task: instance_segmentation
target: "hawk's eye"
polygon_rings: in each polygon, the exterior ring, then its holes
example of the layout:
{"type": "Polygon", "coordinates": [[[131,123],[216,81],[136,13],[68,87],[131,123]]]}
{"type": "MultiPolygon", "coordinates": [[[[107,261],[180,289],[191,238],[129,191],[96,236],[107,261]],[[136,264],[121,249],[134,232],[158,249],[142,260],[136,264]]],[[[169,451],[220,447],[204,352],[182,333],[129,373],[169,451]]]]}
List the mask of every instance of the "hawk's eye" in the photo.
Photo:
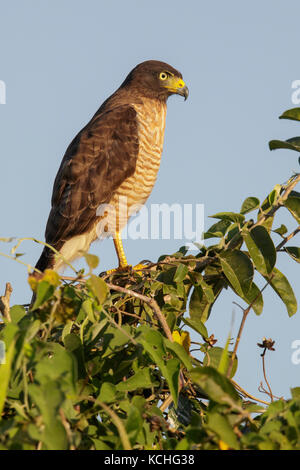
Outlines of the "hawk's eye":
{"type": "Polygon", "coordinates": [[[161,72],[159,76],[160,80],[166,80],[168,78],[168,74],[165,72],[161,72]]]}

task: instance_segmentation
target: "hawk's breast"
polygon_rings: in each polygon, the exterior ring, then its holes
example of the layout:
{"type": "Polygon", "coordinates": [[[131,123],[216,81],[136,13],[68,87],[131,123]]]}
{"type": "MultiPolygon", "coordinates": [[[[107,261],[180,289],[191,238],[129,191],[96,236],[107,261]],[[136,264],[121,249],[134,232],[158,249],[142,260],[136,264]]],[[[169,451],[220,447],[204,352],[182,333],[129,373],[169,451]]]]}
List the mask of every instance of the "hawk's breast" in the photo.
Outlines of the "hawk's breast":
{"type": "Polygon", "coordinates": [[[116,230],[121,230],[127,223],[130,213],[135,205],[143,205],[148,198],[154,186],[159,168],[163,146],[166,114],[166,104],[156,100],[148,99],[144,99],[142,104],[135,104],[133,105],[137,113],[138,123],[139,149],[136,166],[134,174],[125,180],[120,186],[113,196],[109,204],[116,208],[117,222],[116,230]]]}

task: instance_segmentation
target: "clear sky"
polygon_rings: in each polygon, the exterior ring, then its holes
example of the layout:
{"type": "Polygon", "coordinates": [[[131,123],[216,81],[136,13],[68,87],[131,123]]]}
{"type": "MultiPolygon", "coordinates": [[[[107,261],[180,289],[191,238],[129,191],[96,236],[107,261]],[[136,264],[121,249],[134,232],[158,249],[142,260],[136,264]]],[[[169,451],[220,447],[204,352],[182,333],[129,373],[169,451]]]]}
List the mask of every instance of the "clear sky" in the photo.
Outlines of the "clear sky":
{"type": "MultiPolygon", "coordinates": [[[[279,121],[278,117],[284,110],[296,106],[291,102],[293,80],[300,79],[299,58],[300,33],[299,28],[300,4],[298,0],[274,0],[254,1],[152,0],[103,1],[97,0],[0,0],[0,79],[6,83],[6,104],[0,104],[0,147],[1,175],[0,186],[1,224],[0,237],[17,236],[33,236],[42,240],[49,211],[53,181],[65,150],[73,137],[91,117],[105,98],[116,89],[127,74],[137,63],[149,59],[164,60],[180,70],[190,90],[190,98],[185,102],[178,96],[169,99],[164,151],[158,179],[148,203],[204,203],[206,216],[222,211],[239,211],[242,201],[249,196],[263,197],[278,183],[284,182],[298,166],[296,153],[286,151],[269,152],[267,143],[272,138],[285,139],[299,134],[299,124],[291,121],[279,121]]],[[[258,343],[265,336],[274,339],[276,351],[267,355],[266,362],[269,379],[274,395],[288,397],[290,386],[300,386],[300,366],[291,363],[291,343],[300,338],[300,313],[289,319],[281,300],[270,289],[265,292],[265,310],[259,318],[253,314],[248,318],[239,351],[239,369],[236,380],[251,393],[265,399],[257,390],[262,374],[258,343]]],[[[220,347],[225,344],[234,311],[234,336],[240,323],[241,312],[232,302],[237,299],[227,291],[218,300],[207,325],[210,334],[214,333],[220,347]]],[[[179,240],[127,240],[125,246],[129,262],[135,264],[144,258],[155,260],[161,253],[173,253],[181,245],[179,240]]],[[[5,281],[10,281],[14,289],[12,303],[27,303],[30,297],[26,269],[15,262],[0,258],[0,292],[4,291],[5,281]]],[[[92,245],[91,252],[100,255],[101,271],[115,266],[116,260],[112,240],[92,245]]],[[[281,254],[279,267],[289,278],[300,304],[299,265],[281,254]]],[[[19,251],[24,252],[22,260],[34,264],[41,251],[38,245],[26,241],[19,251]]],[[[285,213],[277,220],[295,229],[295,222],[285,213]]],[[[11,246],[0,242],[0,251],[8,251],[11,246]]],[[[213,222],[206,217],[206,229],[213,222]]]]}

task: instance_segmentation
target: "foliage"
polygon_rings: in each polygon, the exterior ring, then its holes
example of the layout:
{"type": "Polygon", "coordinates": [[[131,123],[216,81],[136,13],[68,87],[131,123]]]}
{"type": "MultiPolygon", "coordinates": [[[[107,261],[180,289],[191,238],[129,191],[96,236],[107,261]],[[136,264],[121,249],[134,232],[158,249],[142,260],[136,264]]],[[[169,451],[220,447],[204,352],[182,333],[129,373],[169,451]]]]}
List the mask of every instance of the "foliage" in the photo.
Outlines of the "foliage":
{"type": "MultiPolygon", "coordinates": [[[[0,366],[0,449],[95,449],[100,450],[129,449],[260,449],[300,449],[300,388],[292,389],[292,399],[273,401],[267,406],[255,402],[232,380],[238,365],[237,350],[246,317],[252,309],[259,316],[263,310],[263,290],[270,285],[285,305],[289,317],[296,313],[297,302],[289,281],[276,267],[278,251],[300,263],[300,247],[286,245],[299,230],[299,226],[287,236],[286,226],[274,222],[280,209],[287,209],[298,225],[300,220],[300,194],[294,190],[300,176],[295,174],[284,184],[275,186],[262,202],[252,195],[244,201],[239,212],[223,212],[211,216],[217,220],[205,233],[205,244],[195,256],[189,255],[184,247],[172,255],[161,256],[158,261],[139,271],[128,271],[97,275],[98,258],[89,254],[85,255],[89,269],[87,274],[79,271],[73,279],[65,280],[49,269],[39,280],[28,278],[36,299],[30,309],[17,305],[5,311],[0,336],[6,347],[6,363],[0,366]],[[222,349],[204,325],[223,289],[231,289],[243,304],[243,322],[233,350],[229,351],[229,339],[222,349]],[[197,336],[198,359],[192,356],[189,329],[197,336]],[[259,277],[264,280],[264,287],[260,289],[257,283],[259,277]]],[[[270,148],[292,148],[299,151],[295,139],[286,143],[271,141],[270,148]]],[[[300,120],[300,109],[284,113],[282,117],[300,120]]],[[[14,249],[11,256],[18,260],[19,256],[14,249]]]]}

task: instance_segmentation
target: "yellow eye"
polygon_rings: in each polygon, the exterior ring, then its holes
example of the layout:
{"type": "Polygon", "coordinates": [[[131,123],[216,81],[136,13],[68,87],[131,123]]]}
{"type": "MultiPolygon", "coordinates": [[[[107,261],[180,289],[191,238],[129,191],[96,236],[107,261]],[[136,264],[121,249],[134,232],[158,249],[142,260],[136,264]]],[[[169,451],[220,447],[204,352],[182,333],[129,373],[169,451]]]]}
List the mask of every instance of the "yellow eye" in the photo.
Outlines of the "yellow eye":
{"type": "Polygon", "coordinates": [[[161,72],[159,76],[160,80],[166,80],[168,78],[168,74],[165,72],[161,72]]]}

